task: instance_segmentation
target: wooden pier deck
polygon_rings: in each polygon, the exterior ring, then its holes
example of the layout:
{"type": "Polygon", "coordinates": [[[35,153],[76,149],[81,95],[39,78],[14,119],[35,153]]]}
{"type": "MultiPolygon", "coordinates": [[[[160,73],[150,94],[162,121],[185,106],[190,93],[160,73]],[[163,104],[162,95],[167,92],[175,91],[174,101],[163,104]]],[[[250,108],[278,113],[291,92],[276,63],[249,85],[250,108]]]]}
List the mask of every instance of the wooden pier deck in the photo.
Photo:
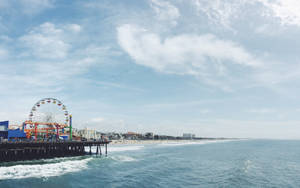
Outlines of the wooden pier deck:
{"type": "Polygon", "coordinates": [[[26,142],[0,142],[0,162],[22,161],[25,160],[45,159],[50,158],[61,157],[80,156],[88,154],[92,154],[91,147],[96,146],[96,154],[102,155],[103,154],[107,155],[107,146],[109,143],[109,141],[71,141],[49,142],[26,142]],[[85,152],[85,147],[89,147],[89,152],[85,152]],[[103,146],[104,151],[102,152],[101,146],[103,146]]]}

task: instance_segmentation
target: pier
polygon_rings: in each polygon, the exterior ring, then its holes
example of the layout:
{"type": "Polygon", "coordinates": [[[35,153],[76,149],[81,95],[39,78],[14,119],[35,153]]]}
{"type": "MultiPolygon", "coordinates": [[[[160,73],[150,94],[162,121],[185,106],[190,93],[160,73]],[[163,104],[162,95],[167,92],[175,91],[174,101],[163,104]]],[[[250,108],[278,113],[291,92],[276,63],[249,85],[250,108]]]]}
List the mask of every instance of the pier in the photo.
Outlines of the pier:
{"type": "Polygon", "coordinates": [[[107,155],[107,146],[110,142],[106,138],[100,137],[85,137],[73,133],[72,119],[72,115],[67,111],[67,107],[60,100],[53,98],[43,98],[35,103],[31,109],[28,119],[20,125],[14,125],[14,129],[9,126],[9,121],[0,122],[0,162],[7,162],[31,160],[44,159],[60,157],[82,156],[88,154],[92,155],[92,147],[96,147],[96,155],[107,155]],[[89,151],[85,152],[85,147],[89,148],[89,151]]]}
{"type": "Polygon", "coordinates": [[[16,161],[33,160],[60,157],[82,156],[88,154],[92,155],[91,148],[96,146],[96,155],[107,155],[107,146],[109,143],[109,141],[73,141],[51,142],[45,142],[41,141],[29,142],[21,141],[23,142],[0,142],[0,162],[9,162],[16,161]],[[85,147],[89,147],[89,152],[85,152],[85,147]],[[103,146],[103,153],[102,152],[102,148],[103,146]]]}

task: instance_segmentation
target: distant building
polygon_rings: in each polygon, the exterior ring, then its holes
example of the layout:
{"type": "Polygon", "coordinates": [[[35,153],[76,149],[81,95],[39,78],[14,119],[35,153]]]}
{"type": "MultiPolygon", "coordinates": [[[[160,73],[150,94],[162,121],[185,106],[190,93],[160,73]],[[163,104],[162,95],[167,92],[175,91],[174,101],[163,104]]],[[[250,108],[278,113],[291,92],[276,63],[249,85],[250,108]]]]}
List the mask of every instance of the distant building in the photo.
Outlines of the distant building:
{"type": "Polygon", "coordinates": [[[111,140],[116,140],[123,139],[123,137],[121,133],[109,132],[111,133],[107,133],[103,134],[105,133],[101,134],[108,139],[111,140]]]}
{"type": "Polygon", "coordinates": [[[154,139],[157,140],[177,140],[177,137],[165,135],[154,135],[154,139]]]}
{"type": "Polygon", "coordinates": [[[142,135],[138,133],[131,132],[127,132],[129,133],[126,133],[122,135],[125,139],[132,140],[141,139],[142,137],[142,135]]]}
{"type": "Polygon", "coordinates": [[[148,132],[146,133],[145,133],[144,137],[147,139],[154,139],[154,134],[152,132],[148,132]]]}
{"type": "Polygon", "coordinates": [[[89,140],[90,139],[100,139],[97,137],[96,130],[92,129],[84,128],[86,129],[79,130],[77,133],[78,135],[89,140]]]}
{"type": "Polygon", "coordinates": [[[76,137],[77,137],[81,136],[79,134],[79,129],[75,128],[72,128],[72,135],[76,137]]]}
{"type": "Polygon", "coordinates": [[[183,139],[194,139],[195,138],[195,134],[189,133],[183,133],[183,137],[182,135],[183,139]]]}
{"type": "Polygon", "coordinates": [[[103,134],[100,132],[96,131],[96,139],[101,139],[103,134]]]}

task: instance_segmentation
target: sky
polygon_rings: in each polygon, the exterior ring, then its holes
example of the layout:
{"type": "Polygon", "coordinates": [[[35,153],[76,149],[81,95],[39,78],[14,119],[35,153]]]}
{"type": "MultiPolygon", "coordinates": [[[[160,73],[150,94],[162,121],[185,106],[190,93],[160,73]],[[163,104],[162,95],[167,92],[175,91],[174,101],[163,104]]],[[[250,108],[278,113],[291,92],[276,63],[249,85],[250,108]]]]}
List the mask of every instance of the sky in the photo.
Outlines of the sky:
{"type": "Polygon", "coordinates": [[[20,124],[27,119],[32,106],[41,98],[52,97],[61,100],[73,116],[74,127],[80,128],[89,127],[104,132],[110,131],[121,132],[133,131],[142,133],[151,131],[156,134],[181,135],[185,133],[193,133],[200,137],[224,137],[300,139],[300,61],[299,57],[300,47],[300,1],[296,0],[128,0],[76,0],[72,1],[62,0],[0,0],[0,120],[10,120],[11,124],[20,124]]]}

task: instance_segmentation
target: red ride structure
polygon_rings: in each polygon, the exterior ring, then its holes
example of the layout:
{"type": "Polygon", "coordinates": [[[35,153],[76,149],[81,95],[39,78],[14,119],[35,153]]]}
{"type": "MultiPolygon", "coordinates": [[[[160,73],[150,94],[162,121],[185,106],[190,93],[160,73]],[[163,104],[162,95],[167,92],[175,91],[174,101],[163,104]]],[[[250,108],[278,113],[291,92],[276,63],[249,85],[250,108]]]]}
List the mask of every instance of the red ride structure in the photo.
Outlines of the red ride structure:
{"type": "Polygon", "coordinates": [[[71,119],[71,114],[70,117],[65,105],[59,100],[54,98],[45,98],[38,101],[32,108],[29,115],[29,119],[23,123],[23,130],[26,132],[27,138],[33,138],[37,141],[38,140],[46,140],[53,139],[53,136],[55,136],[57,141],[61,136],[66,139],[68,136],[71,141],[72,139],[72,126],[70,121],[71,119]]]}

